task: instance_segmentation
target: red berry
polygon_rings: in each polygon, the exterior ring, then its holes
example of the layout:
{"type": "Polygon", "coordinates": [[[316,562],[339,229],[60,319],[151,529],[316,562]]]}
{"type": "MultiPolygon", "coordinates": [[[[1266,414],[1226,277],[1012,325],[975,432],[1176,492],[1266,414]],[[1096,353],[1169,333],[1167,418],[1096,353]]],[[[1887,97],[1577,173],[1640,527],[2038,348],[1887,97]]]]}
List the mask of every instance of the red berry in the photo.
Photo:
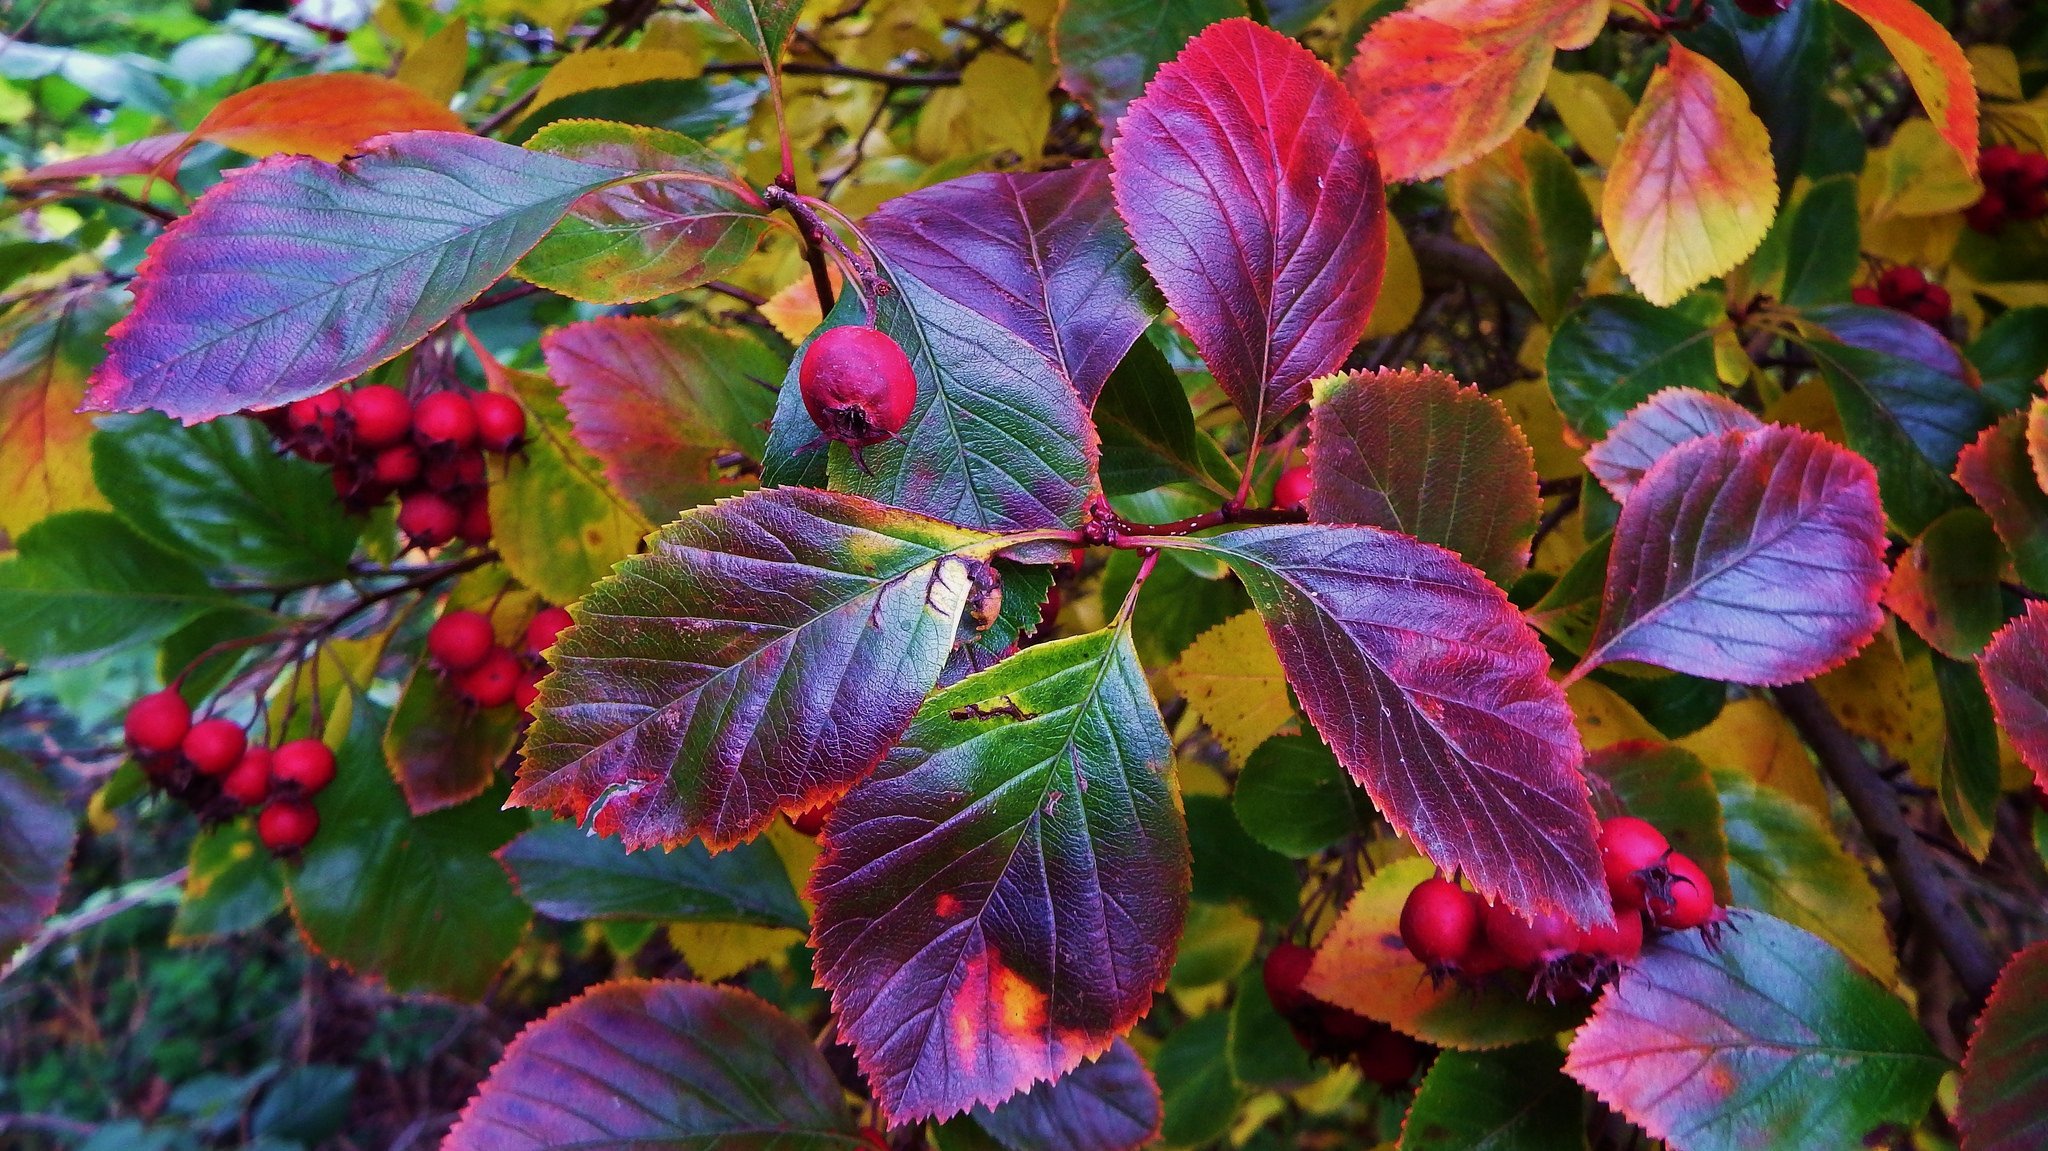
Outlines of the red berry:
{"type": "Polygon", "coordinates": [[[1528,968],[1577,950],[1582,934],[1565,918],[1555,915],[1542,915],[1533,920],[1525,919],[1504,903],[1498,903],[1488,908],[1484,921],[1485,937],[1510,968],[1528,968]]]}
{"type": "Polygon", "coordinates": [[[1275,484],[1272,502],[1273,507],[1281,509],[1304,508],[1311,491],[1311,480],[1310,469],[1304,465],[1289,468],[1282,472],[1275,484]]]}
{"type": "Polygon", "coordinates": [[[1424,964],[1438,968],[1458,965],[1470,950],[1479,928],[1479,917],[1465,892],[1453,882],[1433,876],[1418,884],[1408,895],[1400,916],[1400,934],[1410,953],[1424,964]]]}
{"type": "Polygon", "coordinates": [[[1270,1000],[1277,1011],[1284,1016],[1294,1015],[1316,1003],[1303,988],[1303,984],[1315,957],[1315,951],[1305,945],[1283,940],[1275,945],[1266,958],[1262,972],[1263,982],[1270,1000]]]}
{"type": "Polygon", "coordinates": [[[1980,173],[1987,186],[1995,182],[2002,182],[2009,175],[2018,174],[2021,169],[2022,156],[2017,149],[2009,145],[1999,144],[1986,147],[1980,152],[1980,173]]]}
{"type": "Polygon", "coordinates": [[[2013,218],[2029,221],[2048,215],[2048,187],[2036,184],[2020,189],[2017,195],[2008,198],[2008,211],[2013,218]]]}
{"type": "Polygon", "coordinates": [[[389,489],[396,489],[412,483],[421,474],[422,462],[418,450],[410,444],[398,444],[378,450],[369,460],[368,475],[372,482],[389,489]]]}
{"type": "Polygon", "coordinates": [[[425,487],[452,496],[483,487],[487,479],[487,469],[482,451],[471,449],[437,459],[424,468],[423,483],[425,487]]]}
{"type": "Polygon", "coordinates": [[[1979,200],[1965,211],[1965,221],[1972,229],[1985,234],[1995,234],[2002,229],[2008,215],[2006,201],[1997,191],[1987,190],[1979,200]]]}
{"type": "Polygon", "coordinates": [[[477,417],[472,403],[466,391],[454,390],[431,393],[424,397],[415,405],[412,418],[413,434],[424,447],[470,448],[477,439],[477,417]]]}
{"type": "Polygon", "coordinates": [[[509,649],[494,646],[477,665],[457,677],[455,683],[456,692],[478,708],[494,708],[511,702],[521,676],[522,668],[517,658],[509,649]]]}
{"type": "Polygon", "coordinates": [[[472,397],[478,441],[485,450],[503,453],[515,449],[524,438],[527,425],[526,414],[518,402],[508,396],[493,392],[481,392],[472,397]]]}
{"type": "Polygon", "coordinates": [[[1922,272],[1915,267],[1900,265],[1886,270],[1879,279],[1879,291],[1887,302],[1898,305],[1916,300],[1927,287],[1927,282],[1922,272]]]}
{"type": "Polygon", "coordinates": [[[258,835],[267,848],[274,853],[281,854],[298,851],[311,841],[320,826],[318,812],[310,802],[286,799],[271,802],[259,813],[256,823],[258,835]]]}
{"type": "Polygon", "coordinates": [[[1598,958],[1624,962],[1631,961],[1640,955],[1644,937],[1644,926],[1641,912],[1637,909],[1616,907],[1613,926],[1588,928],[1583,931],[1580,949],[1582,953],[1598,958]]]}
{"type": "Polygon", "coordinates": [[[1642,906],[1646,890],[1643,873],[1661,865],[1670,849],[1667,838],[1646,821],[1633,817],[1621,816],[1605,821],[1600,827],[1598,840],[1608,889],[1616,907],[1637,908],[1642,906]]]}
{"type": "Polygon", "coordinates": [[[1385,1087],[1394,1087],[1408,1084],[1420,1066],[1422,1052],[1420,1044],[1403,1034],[1383,1025],[1367,1036],[1355,1047],[1353,1061],[1365,1078],[1385,1087]]]}
{"type": "Polygon", "coordinates": [[[520,677],[514,689],[512,703],[519,712],[530,712],[533,705],[538,698],[539,684],[545,673],[542,669],[529,667],[522,670],[520,677]]]}
{"type": "Polygon", "coordinates": [[[1886,305],[1877,288],[1868,286],[1857,286],[1851,290],[1852,302],[1862,306],[1881,307],[1886,305]]]}
{"type": "Polygon", "coordinates": [[[231,770],[241,759],[246,749],[246,735],[242,728],[232,721],[222,718],[212,718],[195,723],[181,741],[181,749],[186,760],[200,773],[206,775],[222,775],[231,770]]]}
{"type": "Polygon", "coordinates": [[[288,406],[286,413],[287,426],[294,432],[302,436],[317,436],[323,439],[331,438],[335,430],[336,420],[345,403],[339,391],[331,390],[295,401],[288,406]]]}
{"type": "Polygon", "coordinates": [[[1719,912],[1710,881],[1702,869],[1686,855],[1674,852],[1668,862],[1672,875],[1669,902],[1654,902],[1650,909],[1652,918],[1659,926],[1669,930],[1684,930],[1702,926],[1719,918],[1719,912]]]}
{"type": "Polygon", "coordinates": [[[476,546],[482,546],[488,543],[492,535],[492,525],[488,500],[483,492],[477,492],[470,497],[463,508],[459,537],[466,543],[476,546]]]}
{"type": "Polygon", "coordinates": [[[380,449],[400,443],[409,435],[412,421],[412,405],[403,393],[387,385],[371,385],[359,388],[348,394],[344,410],[355,446],[359,449],[380,449]]]}
{"type": "Polygon", "coordinates": [[[425,548],[437,547],[452,541],[459,533],[463,520],[463,509],[440,494],[429,491],[414,491],[402,498],[397,519],[398,526],[410,539],[414,546],[425,548]]]}
{"type": "Polygon", "coordinates": [[[283,743],[273,753],[271,771],[272,778],[280,786],[291,787],[308,796],[318,793],[332,781],[336,772],[335,755],[325,744],[318,739],[304,738],[283,743]]]}
{"type": "Polygon", "coordinates": [[[856,449],[885,440],[905,427],[915,402],[917,386],[913,368],[900,346],[888,335],[874,328],[843,325],[820,334],[806,349],[798,371],[801,396],[811,418],[826,437],[846,443],[856,449]]]}
{"type": "Polygon", "coordinates": [[[482,663],[495,646],[495,634],[490,619],[482,613],[468,610],[453,610],[444,613],[429,629],[426,645],[429,656],[443,670],[449,672],[466,671],[482,663]]]}
{"type": "Polygon", "coordinates": [[[238,763],[221,779],[221,790],[224,795],[245,807],[253,807],[263,802],[270,790],[272,756],[269,749],[258,746],[249,748],[238,763]]]}
{"type": "Polygon", "coordinates": [[[828,801],[803,811],[790,814],[788,818],[793,829],[806,836],[815,837],[819,835],[836,807],[836,801],[828,801]]]}
{"type": "Polygon", "coordinates": [[[1952,303],[1950,295],[1945,288],[1937,284],[1931,284],[1909,310],[1918,318],[1931,325],[1939,326],[1950,318],[1952,303]]]}
{"type": "Polygon", "coordinates": [[[2036,153],[2019,153],[2015,150],[2014,170],[2020,183],[2025,187],[2038,188],[2048,184],[2048,154],[2036,153]]]}
{"type": "Polygon", "coordinates": [[[555,643],[560,632],[572,624],[573,620],[567,609],[557,606],[549,606],[538,612],[528,624],[525,637],[526,650],[532,655],[540,655],[555,643]]]}
{"type": "Polygon", "coordinates": [[[139,752],[157,754],[167,753],[178,749],[191,726],[191,710],[176,690],[167,689],[141,697],[132,704],[124,719],[124,730],[128,743],[139,752]]]}

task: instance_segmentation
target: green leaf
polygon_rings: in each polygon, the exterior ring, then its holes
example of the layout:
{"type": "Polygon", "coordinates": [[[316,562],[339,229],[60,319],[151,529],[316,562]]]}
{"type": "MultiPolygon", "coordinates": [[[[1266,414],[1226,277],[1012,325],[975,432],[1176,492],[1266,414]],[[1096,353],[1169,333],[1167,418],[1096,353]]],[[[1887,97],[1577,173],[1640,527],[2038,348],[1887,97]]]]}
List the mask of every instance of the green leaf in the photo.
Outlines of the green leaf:
{"type": "Polygon", "coordinates": [[[707,0],[703,8],[712,18],[746,42],[756,53],[771,74],[779,72],[782,54],[796,26],[804,6],[801,0],[707,0]]]}
{"type": "Polygon", "coordinates": [[[1214,1011],[1186,1023],[1169,1035],[1153,1057],[1152,1064],[1162,1095],[1164,1114],[1161,1135],[1165,1144],[1172,1147],[1202,1146],[1225,1134],[1236,1116],[1242,1093],[1233,1078],[1229,1058],[1230,1014],[1214,1011]]]}
{"type": "Polygon", "coordinates": [[[1484,157],[1451,173],[1446,189],[1455,208],[1471,228],[1484,249],[1501,265],[1546,325],[1557,327],[1582,283],[1595,225],[1592,205],[1569,158],[1547,138],[1524,129],[1484,157]]]}
{"type": "Polygon", "coordinates": [[[57,908],[76,837],[77,822],[57,788],[30,761],[0,747],[0,955],[8,954],[28,939],[57,908]]]}
{"type": "Polygon", "coordinates": [[[1816,182],[1799,200],[1787,217],[1781,297],[1788,305],[1801,306],[1845,302],[1861,262],[1861,239],[1856,178],[1844,175],[1816,182]]]}
{"type": "Polygon", "coordinates": [[[1361,803],[1362,793],[1352,784],[1328,747],[1314,734],[1274,738],[1259,746],[1249,757],[1236,782],[1233,803],[1238,821],[1254,840],[1280,854],[1304,859],[1365,831],[1373,814],[1361,803]]]}
{"type": "Polygon", "coordinates": [[[518,742],[523,715],[511,707],[478,708],[456,693],[447,677],[424,658],[414,661],[382,739],[383,755],[413,814],[420,815],[470,801],[493,784],[518,742]]]}
{"type": "Polygon", "coordinates": [[[1563,1053],[1548,1044],[1527,1044],[1486,1052],[1446,1051],[1439,1055],[1425,1076],[1402,1127],[1401,1151],[1579,1151],[1587,1146],[1584,1091],[1563,1074],[1563,1053]]]}
{"type": "Polygon", "coordinates": [[[1546,352],[1546,373],[1551,391],[1569,432],[1588,444],[1602,439],[1630,410],[1661,388],[1678,386],[1717,391],[1712,332],[1680,309],[1661,309],[1635,297],[1601,296],[1583,302],[1559,323],[1546,352]]]}
{"type": "Polygon", "coordinates": [[[1627,814],[1646,820],[1666,836],[1674,848],[1695,861],[1713,882],[1719,900],[1729,897],[1729,846],[1714,778],[1705,763],[1688,750],[1673,745],[1627,740],[1600,749],[1588,757],[1587,770],[1605,780],[1627,814]]]}
{"type": "Polygon", "coordinates": [[[219,939],[258,928],[284,907],[284,871],[255,835],[252,820],[239,820],[208,827],[193,839],[188,858],[188,874],[183,895],[169,932],[172,945],[185,945],[219,939]]]}
{"type": "Polygon", "coordinates": [[[1946,719],[1939,785],[1943,812],[1960,843],[1981,863],[1987,855],[1996,829],[1997,810],[2001,799],[1997,730],[1988,694],[1974,664],[1961,662],[1932,652],[1934,678],[1946,719]]]}
{"type": "Polygon", "coordinates": [[[1986,324],[1965,352],[1980,375],[1983,393],[2000,413],[2017,410],[2033,398],[2035,382],[2048,370],[2048,307],[2036,306],[2010,309],[1986,324]]]}
{"type": "Polygon", "coordinates": [[[776,851],[766,841],[756,840],[715,856],[695,842],[673,851],[628,852],[616,840],[600,838],[563,821],[546,821],[525,832],[497,852],[523,897],[543,914],[562,921],[630,919],[751,923],[762,926],[806,929],[810,923],[776,851]]]}
{"type": "Polygon", "coordinates": [[[1192,480],[1222,494],[1234,493],[1237,480],[1236,468],[1211,437],[1197,429],[1185,391],[1164,356],[1150,339],[1138,339],[1109,377],[1093,408],[1094,423],[1102,438],[1102,481],[1105,494],[1112,496],[1137,494],[1175,481],[1192,480]]]}
{"type": "Polygon", "coordinates": [[[2006,554],[1990,518],[1976,507],[1956,508],[1938,517],[1895,562],[1885,593],[1885,605],[1934,648],[1953,659],[1967,660],[1979,653],[2006,618],[2000,580],[2006,564],[2006,554]]]}
{"type": "Polygon", "coordinates": [[[82,662],[133,646],[156,642],[204,613],[231,603],[211,588],[202,573],[183,558],[151,543],[110,512],[78,511],[50,516],[15,539],[16,556],[0,563],[0,651],[19,661],[52,664],[82,662]]]}
{"type": "Polygon", "coordinates": [[[2024,584],[2037,591],[2048,590],[2048,493],[2044,493],[2030,458],[2026,432],[2027,413],[2014,411],[1983,432],[1960,455],[1954,476],[1990,519],[2011,557],[2014,570],[2024,584]]]}
{"type": "Polygon", "coordinates": [[[1228,801],[1218,796],[1192,795],[1183,797],[1193,858],[1193,895],[1196,900],[1221,903],[1237,901],[1265,920],[1286,923],[1299,908],[1300,879],[1292,861],[1252,840],[1235,818],[1228,801]]]}
{"type": "Polygon", "coordinates": [[[1137,97],[1159,67],[1176,55],[1190,38],[1212,23],[1247,14],[1246,0],[1071,0],[1061,6],[1053,33],[1063,86],[1094,111],[1108,138],[1129,103],[1137,97]]]}
{"type": "Polygon", "coordinates": [[[505,139],[512,143],[523,143],[549,124],[578,119],[613,121],[677,132],[702,141],[745,126],[765,87],[765,82],[702,78],[686,80],[655,80],[578,92],[553,100],[520,122],[505,139]]]}
{"type": "Polygon", "coordinates": [[[1196,902],[1191,904],[1169,981],[1169,986],[1180,989],[1194,989],[1208,987],[1232,978],[1244,970],[1258,947],[1261,933],[1261,921],[1230,904],[1196,902]]]}
{"type": "Polygon", "coordinates": [[[1240,974],[1230,1012],[1229,1053],[1232,1077],[1244,1086],[1287,1091],[1297,1089],[1316,1079],[1317,1070],[1291,1028],[1274,1007],[1266,991],[1261,971],[1253,967],[1240,974]]]}

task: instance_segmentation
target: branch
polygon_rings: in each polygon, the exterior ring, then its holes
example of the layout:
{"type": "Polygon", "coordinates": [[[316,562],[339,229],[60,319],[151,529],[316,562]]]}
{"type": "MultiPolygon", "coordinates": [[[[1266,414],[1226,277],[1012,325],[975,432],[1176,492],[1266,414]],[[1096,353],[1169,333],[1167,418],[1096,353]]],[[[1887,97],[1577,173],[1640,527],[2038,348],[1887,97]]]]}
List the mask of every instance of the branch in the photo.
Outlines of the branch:
{"type": "Polygon", "coordinates": [[[1904,908],[1930,933],[1971,1000],[1981,1003],[1989,995],[2001,967],[1981,931],[1951,892],[1925,847],[1907,823],[1893,791],[1812,686],[1801,683],[1772,689],[1775,698],[1844,798],[1899,891],[1904,908]]]}
{"type": "Polygon", "coordinates": [[[183,886],[188,874],[188,868],[182,867],[154,879],[127,884],[115,895],[104,902],[50,920],[0,968],[1,981],[24,967],[55,942],[93,927],[133,908],[157,901],[166,891],[183,886]]]}
{"type": "MultiPolygon", "coordinates": [[[[942,87],[957,86],[962,80],[958,71],[946,71],[919,73],[891,73],[835,64],[821,64],[791,61],[780,66],[784,75],[808,75],[860,80],[881,84],[891,88],[942,87]]],[[[766,70],[758,61],[712,63],[705,66],[704,74],[759,74],[766,70]]]]}
{"type": "Polygon", "coordinates": [[[1521,290],[1494,259],[1482,249],[1449,237],[1417,232],[1408,237],[1426,286],[1443,287],[1458,283],[1471,284],[1508,299],[1527,304],[1521,290]]]}

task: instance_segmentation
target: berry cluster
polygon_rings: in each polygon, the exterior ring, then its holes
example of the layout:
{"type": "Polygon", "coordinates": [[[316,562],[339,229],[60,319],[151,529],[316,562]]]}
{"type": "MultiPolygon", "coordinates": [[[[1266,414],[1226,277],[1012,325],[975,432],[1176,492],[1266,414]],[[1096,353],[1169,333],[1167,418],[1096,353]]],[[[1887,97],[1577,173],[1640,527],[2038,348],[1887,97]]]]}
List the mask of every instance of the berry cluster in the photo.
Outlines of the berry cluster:
{"type": "Polygon", "coordinates": [[[2008,221],[2032,221],[2048,215],[2048,155],[2021,152],[2010,145],[1996,145],[1983,149],[1980,158],[1980,176],[1985,188],[1982,197],[1964,213],[1970,228],[1985,234],[1997,234],[2008,221]]]}
{"type": "Polygon", "coordinates": [[[1901,265],[1889,268],[1881,274],[1874,286],[1858,286],[1851,291],[1854,303],[1868,306],[1889,308],[1910,314],[1932,325],[1939,326],[1947,322],[1952,313],[1952,300],[1944,286],[1929,281],[1918,268],[1901,265]]]}
{"type": "Polygon", "coordinates": [[[416,547],[435,548],[459,538],[481,546],[491,535],[487,500],[485,452],[510,453],[522,444],[526,430],[526,415],[515,399],[496,393],[455,389],[433,392],[414,402],[396,388],[370,384],[347,391],[336,389],[293,403],[264,417],[285,448],[309,460],[331,465],[335,493],[351,510],[368,510],[395,495],[400,499],[397,523],[416,547]]]}
{"type": "Polygon", "coordinates": [[[1298,1042],[1314,1056],[1335,1062],[1352,1061],[1365,1077],[1385,1087],[1399,1086],[1411,1081],[1430,1049],[1385,1024],[1310,995],[1302,987],[1316,954],[1315,949],[1283,939],[1269,952],[1262,971],[1265,989],[1276,1010],[1288,1021],[1298,1042]]]}
{"type": "Polygon", "coordinates": [[[429,629],[426,644],[429,658],[444,675],[450,677],[454,691],[475,708],[492,708],[511,703],[524,713],[533,703],[546,668],[542,655],[573,621],[567,609],[552,605],[535,614],[526,628],[521,652],[498,644],[492,620],[484,613],[463,609],[445,612],[429,629]]]}
{"type": "Polygon", "coordinates": [[[335,778],[336,762],[332,751],[318,739],[304,738],[284,742],[275,748],[249,745],[243,728],[220,716],[194,722],[190,707],[174,688],[146,695],[132,704],[123,723],[127,742],[154,783],[211,819],[257,809],[256,831],[263,844],[275,854],[294,854],[311,841],[320,826],[318,813],[311,800],[335,778]]]}

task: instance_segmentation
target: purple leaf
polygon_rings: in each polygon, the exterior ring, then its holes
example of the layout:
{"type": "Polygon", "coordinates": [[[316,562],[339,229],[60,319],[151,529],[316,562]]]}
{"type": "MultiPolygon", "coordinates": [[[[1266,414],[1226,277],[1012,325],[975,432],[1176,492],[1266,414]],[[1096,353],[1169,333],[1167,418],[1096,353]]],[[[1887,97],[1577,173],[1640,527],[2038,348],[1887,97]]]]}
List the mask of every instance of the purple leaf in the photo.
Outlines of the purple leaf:
{"type": "Polygon", "coordinates": [[[278,155],[239,171],[209,191],[152,245],[135,282],[136,307],[111,329],[106,361],[94,375],[85,406],[100,411],[160,410],[190,423],[248,408],[269,408],[318,393],[384,362],[422,339],[456,309],[477,297],[547,233],[578,198],[624,174],[460,133],[414,132],[380,137],[339,167],[302,156],[278,155]]]}
{"type": "Polygon", "coordinates": [[[889,264],[913,274],[935,292],[996,322],[1040,352],[1091,405],[1111,372],[1162,305],[1114,211],[1108,162],[1097,160],[1054,172],[1030,174],[987,173],[950,180],[887,202],[862,224],[889,264]]]}
{"type": "Polygon", "coordinates": [[[1540,641],[1497,586],[1446,549],[1378,528],[1314,525],[1252,528],[1209,539],[1162,538],[1159,545],[1200,551],[1229,563],[1262,613],[1281,663],[1315,727],[1392,825],[1446,872],[1460,868],[1478,891],[1527,913],[1563,913],[1582,923],[1606,922],[1611,912],[1594,841],[1594,818],[1580,766],[1584,755],[1563,692],[1548,676],[1549,659],[1540,641]]]}
{"type": "Polygon", "coordinates": [[[849,496],[789,488],[753,493],[688,513],[650,538],[648,552],[626,559],[571,610],[577,623],[556,641],[511,802],[552,811],[636,849],[702,839],[715,850],[754,836],[781,811],[804,811],[837,797],[875,765],[909,722],[948,657],[979,571],[997,538],[849,496]]]}
{"type": "Polygon", "coordinates": [[[1751,433],[1731,432],[1692,441],[1666,453],[1635,488],[1615,530],[1599,623],[1575,676],[1615,660],[1639,661],[1706,678],[1756,685],[1783,684],[1815,676],[1849,659],[1883,624],[1879,599],[1886,581],[1884,512],[1879,501],[1875,472],[1863,458],[1799,428],[1772,426],[1751,433]]]}
{"type": "Polygon", "coordinates": [[[2042,1059],[2042,1035],[2048,1032],[2048,943],[2037,943],[2014,956],[2004,969],[1979,1020],[1964,1061],[1956,1119],[1962,1131],[1962,1151],[2027,1151],[2048,1145],[2048,1060],[2042,1059]]]}
{"type": "Polygon", "coordinates": [[[10,184],[27,184],[81,180],[96,178],[111,179],[130,176],[155,176],[176,185],[178,163],[194,141],[188,133],[176,132],[147,137],[96,154],[47,163],[10,178],[10,184]]]}
{"type": "Polygon", "coordinates": [[[60,792],[32,763],[10,751],[0,747],[0,953],[10,953],[29,938],[57,908],[75,839],[77,822],[66,807],[60,792]]]}
{"type": "Polygon", "coordinates": [[[1646,472],[1670,449],[1691,441],[1729,431],[1752,431],[1763,427],[1762,421],[1733,401],[1692,388],[1666,388],[1635,408],[1603,439],[1585,454],[1585,465],[1616,500],[1625,503],[1646,472]]]}
{"type": "Polygon", "coordinates": [[[1149,1070],[1128,1043],[1119,1038],[1103,1056],[1050,1083],[1042,1083],[992,1109],[977,1108],[973,1116],[983,1129],[1010,1151],[1042,1151],[1051,1147],[1071,1151],[1133,1151],[1158,1136],[1162,1118],[1161,1093],[1149,1070]]]}
{"type": "Polygon", "coordinates": [[[1296,42],[1245,18],[1210,25],[1158,73],[1124,118],[1112,155],[1117,206],[1144,261],[1223,388],[1258,433],[1307,399],[1309,381],[1337,368],[1361,336],[1379,290],[1386,254],[1386,214],[1379,167],[1363,114],[1330,70],[1296,42]]]}
{"type": "Polygon", "coordinates": [[[1171,968],[1191,881],[1186,833],[1169,780],[1173,751],[1125,628],[1036,645],[931,697],[897,748],[839,804],[826,827],[812,885],[817,977],[832,990],[840,1028],[892,1123],[912,1122],[998,1104],[1042,1080],[1056,1079],[1103,1052],[1148,1009],[1171,968]]]}
{"type": "Polygon", "coordinates": [[[2024,616],[2017,618],[2000,630],[1978,658],[1979,668],[1999,724],[2026,765],[2033,771],[2037,787],[2048,793],[2048,604],[2033,600],[2024,616]]]}

